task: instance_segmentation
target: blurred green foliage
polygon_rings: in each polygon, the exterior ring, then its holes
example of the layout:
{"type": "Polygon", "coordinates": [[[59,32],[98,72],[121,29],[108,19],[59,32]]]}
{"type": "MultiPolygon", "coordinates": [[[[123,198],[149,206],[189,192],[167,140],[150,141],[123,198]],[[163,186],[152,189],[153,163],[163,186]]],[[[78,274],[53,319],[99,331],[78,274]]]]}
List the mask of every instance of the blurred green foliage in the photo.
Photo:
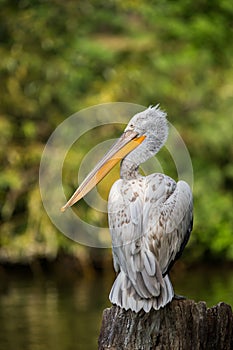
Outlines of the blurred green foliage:
{"type": "MultiPolygon", "coordinates": [[[[55,256],[59,249],[85,255],[85,249],[73,243],[57,232],[43,210],[38,187],[38,172],[41,153],[48,138],[58,124],[71,114],[85,107],[100,103],[119,101],[131,102],[147,106],[158,103],[168,112],[169,120],[180,132],[191,154],[194,170],[195,223],[191,241],[188,248],[190,260],[214,257],[233,260],[233,242],[232,238],[233,224],[233,153],[232,140],[233,120],[232,116],[233,102],[233,69],[232,62],[233,52],[232,37],[233,7],[229,0],[202,1],[180,0],[176,1],[88,0],[84,1],[0,0],[0,133],[1,161],[0,184],[1,218],[0,245],[0,257],[13,260],[24,259],[40,255],[55,256]]],[[[70,175],[74,170],[74,165],[88,149],[85,141],[79,151],[67,164],[70,175]]],[[[74,185],[72,175],[65,181],[74,185]]],[[[91,210],[84,215],[91,216],[91,210]]],[[[94,136],[91,142],[97,142],[94,136]]]]}

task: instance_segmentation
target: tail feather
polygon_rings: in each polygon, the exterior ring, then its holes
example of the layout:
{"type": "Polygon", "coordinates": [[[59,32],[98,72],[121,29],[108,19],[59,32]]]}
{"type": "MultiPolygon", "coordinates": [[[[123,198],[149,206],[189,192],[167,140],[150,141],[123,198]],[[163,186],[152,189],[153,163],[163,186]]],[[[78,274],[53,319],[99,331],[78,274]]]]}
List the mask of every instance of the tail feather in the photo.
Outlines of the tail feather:
{"type": "Polygon", "coordinates": [[[130,309],[133,311],[138,312],[142,309],[146,312],[148,312],[153,308],[157,310],[164,306],[172,300],[174,293],[172,285],[168,276],[163,277],[163,282],[161,285],[160,294],[157,296],[153,296],[150,298],[142,298],[135,290],[131,282],[125,273],[122,270],[118,275],[113,285],[110,293],[109,298],[112,303],[117,305],[127,310],[130,309]]]}

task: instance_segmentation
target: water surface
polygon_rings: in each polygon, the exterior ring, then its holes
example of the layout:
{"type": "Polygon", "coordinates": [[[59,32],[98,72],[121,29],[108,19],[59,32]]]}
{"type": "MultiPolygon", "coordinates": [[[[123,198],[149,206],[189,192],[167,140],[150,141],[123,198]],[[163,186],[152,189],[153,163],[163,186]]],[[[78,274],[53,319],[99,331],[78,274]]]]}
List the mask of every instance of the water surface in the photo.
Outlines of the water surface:
{"type": "MultiPolygon", "coordinates": [[[[1,279],[0,298],[0,350],[46,350],[50,349],[63,350],[92,350],[97,349],[97,342],[101,321],[103,309],[110,306],[108,295],[111,286],[113,275],[107,276],[98,276],[86,278],[79,278],[71,282],[60,282],[52,276],[36,279],[32,276],[23,277],[21,273],[21,276],[8,277],[7,282],[1,279]]],[[[221,301],[233,305],[233,274],[231,269],[217,266],[210,268],[204,267],[184,269],[180,266],[173,271],[172,278],[176,293],[183,294],[196,301],[205,300],[208,306],[214,305],[221,301]]]]}

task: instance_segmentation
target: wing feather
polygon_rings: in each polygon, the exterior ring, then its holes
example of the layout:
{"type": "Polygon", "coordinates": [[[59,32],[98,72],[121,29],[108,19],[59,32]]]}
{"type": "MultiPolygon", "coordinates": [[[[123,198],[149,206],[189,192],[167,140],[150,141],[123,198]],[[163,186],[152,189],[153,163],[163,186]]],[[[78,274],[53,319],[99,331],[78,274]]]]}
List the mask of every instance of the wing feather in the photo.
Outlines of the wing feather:
{"type": "Polygon", "coordinates": [[[154,174],[134,180],[118,180],[113,186],[110,192],[108,205],[109,217],[109,225],[112,238],[114,267],[116,271],[120,272],[111,292],[110,297],[113,302],[120,300],[118,304],[133,310],[143,307],[145,311],[151,307],[158,308],[166,304],[173,297],[173,290],[167,274],[169,269],[186,244],[191,231],[190,227],[192,219],[192,194],[190,188],[185,182],[181,181],[176,184],[174,180],[162,174],[154,174]],[[115,295],[114,287],[117,291],[115,295]]]}
{"type": "Polygon", "coordinates": [[[151,251],[150,250],[146,250],[144,254],[143,261],[143,262],[147,275],[152,276],[154,276],[156,271],[155,257],[151,251]]]}
{"type": "Polygon", "coordinates": [[[156,259],[153,253],[149,250],[144,236],[143,223],[144,188],[142,179],[140,182],[134,181],[130,181],[118,180],[112,187],[109,198],[109,225],[112,238],[114,266],[117,271],[121,270],[126,274],[140,297],[145,298],[149,298],[154,295],[159,295],[160,291],[160,284],[162,277],[158,268],[156,271],[156,259]],[[160,274],[159,278],[156,274],[160,274]]]}
{"type": "Polygon", "coordinates": [[[170,265],[182,252],[189,238],[192,227],[192,207],[193,209],[192,193],[190,188],[186,182],[180,181],[174,186],[174,181],[166,176],[164,179],[164,188],[171,188],[173,184],[173,192],[169,195],[167,199],[161,202],[157,202],[153,205],[150,206],[147,224],[145,230],[148,234],[148,239],[150,246],[150,248],[158,258],[160,268],[164,276],[168,272],[170,265]]]}

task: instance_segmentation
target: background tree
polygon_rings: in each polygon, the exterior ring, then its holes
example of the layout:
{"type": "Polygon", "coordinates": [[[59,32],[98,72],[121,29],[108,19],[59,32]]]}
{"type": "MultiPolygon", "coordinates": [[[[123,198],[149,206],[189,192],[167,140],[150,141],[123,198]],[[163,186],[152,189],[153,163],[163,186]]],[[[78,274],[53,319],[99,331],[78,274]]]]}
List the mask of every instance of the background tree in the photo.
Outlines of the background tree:
{"type": "MultiPolygon", "coordinates": [[[[59,234],[47,217],[41,203],[38,185],[38,171],[41,154],[48,138],[58,124],[71,114],[81,109],[98,103],[119,101],[132,102],[147,106],[159,102],[168,113],[169,119],[179,130],[191,154],[194,170],[195,224],[189,250],[189,259],[212,257],[233,260],[232,230],[233,222],[233,198],[232,193],[233,183],[232,112],[233,102],[232,31],[233,9],[228,0],[202,1],[145,1],[115,0],[109,2],[96,0],[81,2],[70,0],[63,2],[56,0],[48,2],[33,0],[8,1],[0,0],[0,71],[1,81],[0,104],[1,156],[0,191],[1,211],[0,257],[18,260],[40,255],[55,256],[60,248],[74,254],[85,248],[72,243],[59,234]]],[[[71,153],[69,184],[73,182],[71,165],[78,157],[71,153]]],[[[79,151],[78,158],[87,152],[87,145],[83,144],[79,151]]],[[[92,139],[93,146],[99,139],[92,139]]]]}

